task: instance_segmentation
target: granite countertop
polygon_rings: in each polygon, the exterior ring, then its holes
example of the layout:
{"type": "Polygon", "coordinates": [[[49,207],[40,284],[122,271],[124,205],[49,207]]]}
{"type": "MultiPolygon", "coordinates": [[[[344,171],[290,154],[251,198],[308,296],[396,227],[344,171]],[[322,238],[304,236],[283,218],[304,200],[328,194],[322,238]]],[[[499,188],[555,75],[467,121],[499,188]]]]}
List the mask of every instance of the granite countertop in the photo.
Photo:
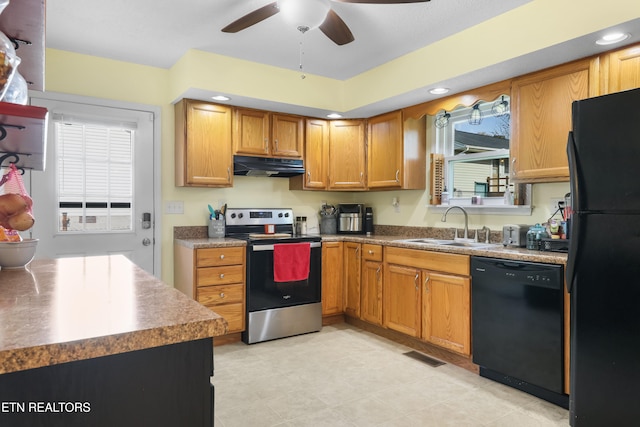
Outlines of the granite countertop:
{"type": "MultiPolygon", "coordinates": [[[[403,240],[414,238],[423,238],[427,237],[439,239],[451,239],[451,236],[442,234],[450,230],[436,228],[406,227],[390,228],[390,231],[402,231],[402,234],[374,234],[370,236],[345,234],[327,235],[321,235],[322,242],[337,241],[349,241],[398,247],[478,256],[482,256],[520,261],[538,262],[565,265],[567,260],[567,254],[563,253],[528,250],[524,248],[505,247],[499,243],[494,243],[488,247],[458,247],[445,245],[412,243],[403,240]]],[[[185,234],[181,231],[176,234],[175,243],[193,249],[235,246],[245,246],[247,241],[229,238],[203,238],[201,233],[185,234]]],[[[491,242],[501,241],[502,236],[492,231],[491,242]]]]}
{"type": "Polygon", "coordinates": [[[35,260],[24,270],[0,270],[0,374],[155,347],[226,334],[227,324],[223,318],[136,266],[122,255],[35,260]]]}

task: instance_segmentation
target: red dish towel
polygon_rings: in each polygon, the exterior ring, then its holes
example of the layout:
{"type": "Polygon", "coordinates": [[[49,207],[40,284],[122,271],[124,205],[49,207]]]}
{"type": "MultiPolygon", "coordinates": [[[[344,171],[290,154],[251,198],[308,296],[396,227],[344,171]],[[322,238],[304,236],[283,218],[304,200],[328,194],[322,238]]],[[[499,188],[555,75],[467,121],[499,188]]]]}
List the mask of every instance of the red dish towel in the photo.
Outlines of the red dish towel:
{"type": "Polygon", "coordinates": [[[308,279],[310,268],[310,242],[298,243],[274,244],[274,282],[288,282],[304,280],[308,279]]]}

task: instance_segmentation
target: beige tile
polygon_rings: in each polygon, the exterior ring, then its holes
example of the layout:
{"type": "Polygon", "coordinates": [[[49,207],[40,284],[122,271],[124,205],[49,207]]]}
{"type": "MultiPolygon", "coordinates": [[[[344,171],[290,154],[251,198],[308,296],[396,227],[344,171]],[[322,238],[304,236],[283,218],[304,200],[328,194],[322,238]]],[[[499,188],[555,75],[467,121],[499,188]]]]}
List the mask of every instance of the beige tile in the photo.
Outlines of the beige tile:
{"type": "Polygon", "coordinates": [[[568,411],[519,391],[479,376],[456,366],[448,364],[435,368],[403,355],[409,348],[345,324],[323,327],[321,332],[251,345],[236,343],[214,348],[215,375],[212,381],[216,388],[216,425],[224,427],[245,426],[251,427],[272,426],[372,426],[401,427],[456,426],[520,426],[568,426],[568,411]]]}

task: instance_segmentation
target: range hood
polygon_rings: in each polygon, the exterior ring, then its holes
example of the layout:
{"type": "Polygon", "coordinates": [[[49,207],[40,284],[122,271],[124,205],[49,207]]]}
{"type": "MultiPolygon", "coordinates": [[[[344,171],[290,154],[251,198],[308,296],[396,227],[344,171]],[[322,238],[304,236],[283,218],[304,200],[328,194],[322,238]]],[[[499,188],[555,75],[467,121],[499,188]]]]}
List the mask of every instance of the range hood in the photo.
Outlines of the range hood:
{"type": "Polygon", "coordinates": [[[299,175],[305,172],[302,160],[294,159],[272,158],[244,156],[234,156],[234,175],[258,176],[275,177],[289,177],[299,175]]]}

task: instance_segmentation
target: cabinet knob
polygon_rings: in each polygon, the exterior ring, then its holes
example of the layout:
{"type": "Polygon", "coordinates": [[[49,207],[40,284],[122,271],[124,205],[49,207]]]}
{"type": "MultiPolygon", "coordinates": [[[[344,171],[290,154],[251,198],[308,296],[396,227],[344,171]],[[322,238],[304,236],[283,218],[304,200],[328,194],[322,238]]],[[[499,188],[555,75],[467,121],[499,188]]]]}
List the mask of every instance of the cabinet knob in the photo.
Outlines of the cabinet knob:
{"type": "Polygon", "coordinates": [[[368,252],[371,256],[372,254],[373,256],[374,252],[373,250],[369,250],[368,252]]]}
{"type": "Polygon", "coordinates": [[[220,279],[222,279],[226,276],[224,275],[226,274],[222,273],[219,275],[220,279]]]}
{"type": "Polygon", "coordinates": [[[225,255],[223,254],[221,254],[220,257],[221,260],[225,258],[225,255]]]}
{"type": "Polygon", "coordinates": [[[220,294],[220,298],[224,299],[226,297],[224,293],[225,292],[221,292],[220,294]]]}

